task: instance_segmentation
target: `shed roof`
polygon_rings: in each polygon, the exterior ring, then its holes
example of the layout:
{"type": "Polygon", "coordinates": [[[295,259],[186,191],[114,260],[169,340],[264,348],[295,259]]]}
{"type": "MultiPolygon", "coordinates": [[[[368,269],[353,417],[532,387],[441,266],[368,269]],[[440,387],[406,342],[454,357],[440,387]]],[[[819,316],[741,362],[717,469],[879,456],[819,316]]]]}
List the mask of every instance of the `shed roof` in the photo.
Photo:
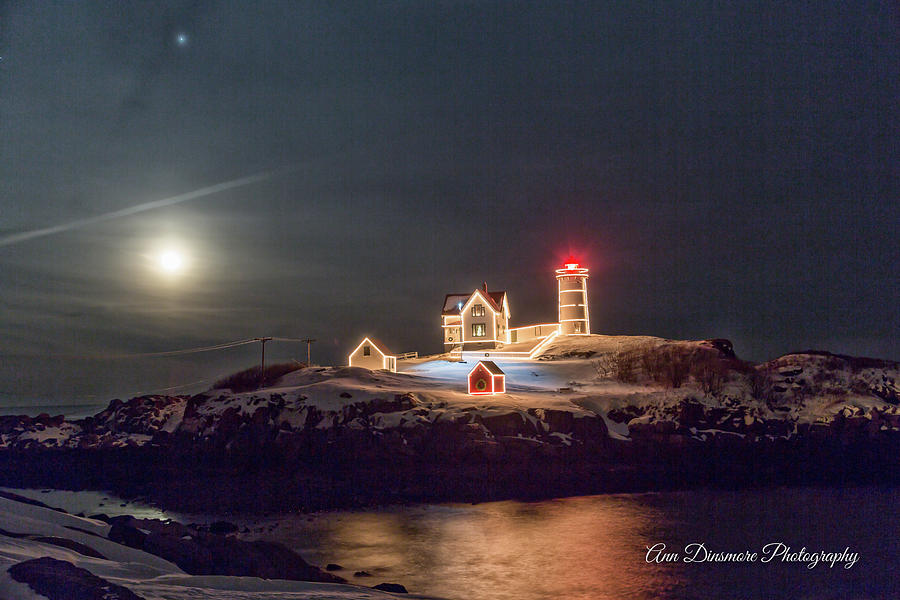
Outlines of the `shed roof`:
{"type": "Polygon", "coordinates": [[[500,369],[498,365],[492,361],[486,360],[482,360],[477,364],[472,369],[469,374],[473,373],[481,364],[493,375],[505,375],[505,373],[500,369]]]}
{"type": "Polygon", "coordinates": [[[354,353],[367,341],[372,345],[376,347],[383,355],[387,356],[391,356],[393,355],[385,344],[376,338],[367,336],[363,338],[363,339],[354,351],[354,353]]]}

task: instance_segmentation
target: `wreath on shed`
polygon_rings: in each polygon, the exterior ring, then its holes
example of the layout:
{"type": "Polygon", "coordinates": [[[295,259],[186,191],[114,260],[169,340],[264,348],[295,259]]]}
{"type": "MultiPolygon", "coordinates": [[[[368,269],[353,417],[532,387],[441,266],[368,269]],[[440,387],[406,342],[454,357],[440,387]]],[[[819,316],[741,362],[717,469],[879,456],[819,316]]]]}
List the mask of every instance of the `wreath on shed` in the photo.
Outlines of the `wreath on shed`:
{"type": "Polygon", "coordinates": [[[476,381],[475,386],[476,390],[480,391],[484,391],[487,387],[487,382],[484,378],[480,378],[476,381]]]}

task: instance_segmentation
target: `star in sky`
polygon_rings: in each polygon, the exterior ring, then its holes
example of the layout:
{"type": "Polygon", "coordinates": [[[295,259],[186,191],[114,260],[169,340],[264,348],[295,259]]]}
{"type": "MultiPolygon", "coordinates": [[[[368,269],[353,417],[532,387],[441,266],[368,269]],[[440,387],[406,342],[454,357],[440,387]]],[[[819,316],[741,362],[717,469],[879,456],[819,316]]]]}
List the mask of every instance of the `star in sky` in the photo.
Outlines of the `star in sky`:
{"type": "Polygon", "coordinates": [[[177,46],[181,47],[185,47],[188,45],[189,39],[187,34],[183,32],[178,32],[175,36],[175,42],[177,46]]]}

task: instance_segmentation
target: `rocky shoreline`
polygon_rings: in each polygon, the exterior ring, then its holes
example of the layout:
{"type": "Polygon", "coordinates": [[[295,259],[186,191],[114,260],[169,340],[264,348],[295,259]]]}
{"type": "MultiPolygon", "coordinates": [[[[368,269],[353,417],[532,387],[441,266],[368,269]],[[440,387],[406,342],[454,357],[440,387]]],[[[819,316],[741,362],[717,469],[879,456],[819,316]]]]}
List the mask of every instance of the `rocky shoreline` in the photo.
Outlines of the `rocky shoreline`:
{"type": "Polygon", "coordinates": [[[476,401],[437,376],[456,365],[434,361],[423,364],[424,374],[386,373],[346,367],[320,367],[291,372],[270,388],[242,394],[218,389],[190,397],[148,396],[113,402],[96,416],[74,421],[48,416],[0,416],[0,486],[108,490],[127,498],[144,498],[166,509],[214,513],[304,511],[395,503],[537,499],[569,495],[683,489],[694,487],[745,487],[798,484],[900,483],[900,413],[897,363],[811,352],[788,355],[758,366],[737,360],[728,341],[673,342],[654,338],[588,337],[578,347],[558,346],[512,374],[529,385],[513,386],[505,396],[476,401]]]}
{"type": "MultiPolygon", "coordinates": [[[[11,539],[19,542],[4,561],[13,563],[4,571],[9,578],[52,600],[139,600],[143,598],[128,587],[97,575],[85,566],[96,566],[100,560],[107,567],[117,561],[128,561],[130,570],[140,564],[136,572],[144,574],[139,578],[127,579],[117,572],[116,580],[154,586],[154,577],[169,570],[171,575],[195,576],[198,583],[206,581],[203,577],[233,578],[326,584],[341,584],[345,598],[347,592],[369,590],[407,594],[406,588],[400,584],[384,581],[371,587],[349,586],[347,580],[330,572],[336,564],[323,569],[307,563],[299,554],[276,542],[258,540],[248,541],[238,538],[238,527],[223,520],[208,525],[184,524],[170,520],[140,519],[129,516],[108,517],[104,514],[72,515],[61,509],[6,491],[0,491],[0,513],[5,526],[0,531],[0,545],[11,539]],[[15,562],[12,556],[33,556],[42,548],[42,556],[15,562]],[[9,519],[22,512],[28,517],[9,519]],[[14,525],[17,531],[4,529],[14,525]],[[51,530],[57,535],[45,535],[51,530]]],[[[157,585],[170,587],[175,581],[161,580],[157,585]]]]}
{"type": "Polygon", "coordinates": [[[867,427],[842,424],[840,434],[813,428],[807,436],[750,442],[725,435],[704,444],[679,433],[656,432],[638,443],[611,440],[589,450],[583,447],[548,449],[520,441],[500,441],[486,452],[476,447],[450,453],[450,441],[427,455],[408,456],[355,441],[328,445],[329,455],[310,451],[309,458],[298,462],[270,449],[248,456],[213,450],[182,452],[167,446],[94,450],[0,451],[0,480],[5,486],[108,490],[126,498],[146,500],[164,509],[215,514],[292,512],[365,507],[395,503],[478,502],[507,499],[535,500],[574,495],[678,490],[705,487],[734,489],[786,485],[900,484],[900,435],[870,436],[867,427]]]}

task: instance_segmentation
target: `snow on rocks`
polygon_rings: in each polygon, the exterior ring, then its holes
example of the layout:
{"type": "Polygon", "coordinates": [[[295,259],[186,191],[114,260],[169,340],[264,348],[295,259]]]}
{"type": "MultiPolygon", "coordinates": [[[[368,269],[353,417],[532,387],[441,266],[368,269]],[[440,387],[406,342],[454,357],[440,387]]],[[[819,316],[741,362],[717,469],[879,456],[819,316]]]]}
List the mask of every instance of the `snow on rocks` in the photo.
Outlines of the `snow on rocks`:
{"type": "Polygon", "coordinates": [[[300,444],[300,439],[330,440],[346,436],[376,439],[397,435],[404,445],[425,431],[454,431],[464,439],[522,437],[557,445],[562,433],[574,444],[599,443],[597,439],[627,441],[642,437],[711,430],[742,434],[749,441],[771,437],[790,437],[815,426],[830,426],[838,421],[844,430],[863,427],[871,434],[900,431],[900,370],[897,363],[811,351],[786,355],[758,366],[738,360],[728,340],[675,341],[646,336],[589,336],[555,338],[536,360],[496,359],[507,376],[507,393],[488,397],[467,395],[465,378],[472,364],[438,359],[412,361],[400,372],[371,371],[357,367],[313,367],[288,373],[268,389],[238,393],[219,388],[192,397],[144,396],[125,401],[115,400],[95,417],[67,422],[61,417],[0,417],[0,447],[17,449],[110,448],[173,443],[207,443],[229,448],[249,448],[263,444],[300,444]]]}
{"type": "MultiPolygon", "coordinates": [[[[0,573],[0,587],[6,596],[14,599],[61,598],[108,598],[156,600],[218,600],[235,598],[247,600],[348,600],[352,599],[383,600],[398,597],[388,592],[401,590],[399,585],[380,586],[386,591],[353,585],[315,581],[288,580],[289,572],[276,569],[297,567],[299,556],[288,559],[289,550],[272,543],[230,542],[235,550],[244,551],[249,545],[258,550],[253,560],[261,561],[277,571],[267,572],[267,577],[216,575],[190,575],[174,564],[144,549],[131,547],[107,539],[111,527],[104,523],[74,516],[58,510],[0,497],[0,573]],[[85,553],[85,547],[97,551],[85,553]]],[[[181,531],[184,526],[159,522],[137,522],[140,526],[154,529],[156,535],[170,527],[181,531]]],[[[216,553],[229,544],[226,537],[207,535],[215,541],[216,553]]],[[[239,567],[245,562],[237,554],[222,564],[239,567]]],[[[189,553],[177,551],[172,554],[184,561],[189,553]]],[[[317,571],[324,577],[338,580],[333,576],[317,571]]]]}

